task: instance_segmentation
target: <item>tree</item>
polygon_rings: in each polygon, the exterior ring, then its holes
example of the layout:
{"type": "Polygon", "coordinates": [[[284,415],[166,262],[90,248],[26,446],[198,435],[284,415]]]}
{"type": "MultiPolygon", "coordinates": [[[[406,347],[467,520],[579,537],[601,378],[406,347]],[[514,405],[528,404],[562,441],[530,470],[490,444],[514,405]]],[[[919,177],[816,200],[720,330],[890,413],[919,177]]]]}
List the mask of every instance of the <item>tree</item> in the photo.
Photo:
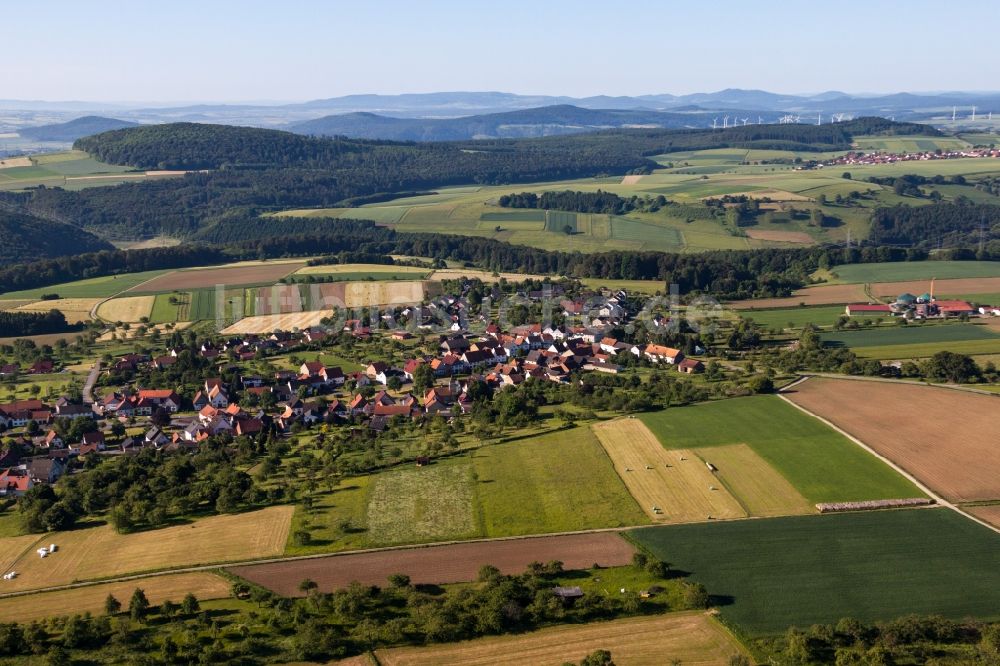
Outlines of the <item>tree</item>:
{"type": "Polygon", "coordinates": [[[105,600],[105,614],[111,616],[118,614],[121,609],[121,602],[111,594],[108,594],[105,600]]]}
{"type": "Polygon", "coordinates": [[[421,363],[415,370],[413,374],[413,386],[415,391],[422,394],[434,386],[434,377],[433,370],[428,363],[421,363]]]}
{"type": "Polygon", "coordinates": [[[599,649],[586,656],[580,663],[580,666],[615,666],[615,663],[609,650],[599,649]]]}
{"type": "Polygon", "coordinates": [[[389,576],[388,579],[391,587],[399,589],[409,587],[411,583],[411,578],[405,574],[397,573],[389,576]]]}
{"type": "Polygon", "coordinates": [[[198,599],[194,594],[189,592],[184,597],[181,604],[181,612],[188,616],[193,615],[200,610],[200,605],[198,599]]]}
{"type": "Polygon", "coordinates": [[[300,592],[309,593],[314,591],[318,589],[318,584],[311,579],[306,578],[299,583],[298,588],[300,592]]]}
{"type": "Polygon", "coordinates": [[[162,407],[158,407],[153,413],[150,418],[152,424],[161,428],[164,428],[170,425],[171,419],[171,415],[169,411],[162,407]]]}
{"type": "Polygon", "coordinates": [[[772,379],[765,375],[755,375],[748,383],[748,388],[755,393],[761,394],[766,393],[772,393],[774,390],[774,384],[772,379]]]}
{"type": "Polygon", "coordinates": [[[136,621],[142,621],[145,617],[150,607],[149,601],[141,588],[136,588],[131,597],[128,610],[132,619],[136,621]]]}
{"type": "Polygon", "coordinates": [[[923,373],[930,379],[938,381],[947,381],[957,383],[964,383],[980,377],[982,371],[971,357],[965,355],[947,351],[942,351],[933,355],[923,366],[923,373]]]}

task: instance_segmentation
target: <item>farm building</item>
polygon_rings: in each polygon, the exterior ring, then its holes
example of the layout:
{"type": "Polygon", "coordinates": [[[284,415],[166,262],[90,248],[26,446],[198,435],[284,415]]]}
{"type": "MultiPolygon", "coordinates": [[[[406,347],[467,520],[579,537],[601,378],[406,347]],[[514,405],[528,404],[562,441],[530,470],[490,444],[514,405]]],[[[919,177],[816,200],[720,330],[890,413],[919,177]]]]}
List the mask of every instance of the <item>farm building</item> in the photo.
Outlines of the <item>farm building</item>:
{"type": "Polygon", "coordinates": [[[892,309],[890,306],[881,304],[848,304],[845,311],[847,316],[892,316],[892,309]]]}

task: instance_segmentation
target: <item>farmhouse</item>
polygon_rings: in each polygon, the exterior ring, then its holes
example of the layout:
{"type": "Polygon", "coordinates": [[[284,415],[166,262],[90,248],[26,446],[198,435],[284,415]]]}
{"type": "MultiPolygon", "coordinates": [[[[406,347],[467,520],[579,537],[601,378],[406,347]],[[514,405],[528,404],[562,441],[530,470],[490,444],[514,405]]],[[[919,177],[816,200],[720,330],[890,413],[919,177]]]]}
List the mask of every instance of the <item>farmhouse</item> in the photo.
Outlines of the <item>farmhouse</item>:
{"type": "Polygon", "coordinates": [[[644,356],[652,362],[674,364],[683,359],[683,355],[681,351],[677,349],[659,345],[651,344],[642,349],[636,346],[632,347],[632,353],[639,357],[644,356]]]}

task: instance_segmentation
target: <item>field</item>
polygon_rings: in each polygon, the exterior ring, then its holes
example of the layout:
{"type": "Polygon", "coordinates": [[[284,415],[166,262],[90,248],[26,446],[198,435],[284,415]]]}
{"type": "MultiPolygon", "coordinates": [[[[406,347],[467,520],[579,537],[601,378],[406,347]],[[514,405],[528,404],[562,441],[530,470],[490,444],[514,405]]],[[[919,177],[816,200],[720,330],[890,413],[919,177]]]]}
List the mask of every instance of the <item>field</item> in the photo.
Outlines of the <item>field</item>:
{"type": "Polygon", "coordinates": [[[14,292],[9,292],[0,296],[4,299],[39,299],[46,294],[56,294],[63,298],[107,298],[129,289],[163,274],[167,271],[157,270],[144,272],[94,278],[44,287],[14,292]]]}
{"type": "Polygon", "coordinates": [[[261,262],[259,263],[211,268],[177,270],[164,274],[133,287],[129,292],[136,293],[153,293],[177,291],[192,289],[212,289],[219,285],[230,287],[270,284],[304,267],[304,262],[261,262]]]}
{"type": "Polygon", "coordinates": [[[647,520],[614,471],[600,444],[588,427],[581,426],[524,440],[476,449],[470,453],[475,480],[475,491],[484,532],[491,537],[509,536],[539,532],[555,532],[646,524],[647,520]]]}
{"type": "Polygon", "coordinates": [[[556,666],[569,662],[576,663],[595,650],[605,649],[610,651],[616,664],[623,666],[661,666],[667,663],[679,663],[703,666],[728,664],[731,656],[742,653],[742,649],[732,636],[713,619],[702,613],[672,613],[661,615],[592,623],[581,626],[558,626],[515,636],[493,637],[431,647],[413,647],[377,650],[376,657],[383,666],[436,666],[440,664],[451,664],[457,666],[485,666],[497,663],[497,655],[503,655],[504,662],[549,666],[556,666]]]}
{"type": "Polygon", "coordinates": [[[776,518],[760,520],[644,528],[629,533],[637,543],[707,587],[721,607],[722,616],[752,634],[778,634],[791,625],[806,626],[815,623],[834,623],[844,616],[866,621],[885,620],[911,613],[943,615],[957,620],[967,616],[1000,619],[1000,535],[948,509],[936,508],[776,518]]]}
{"type": "MultiPolygon", "coordinates": [[[[22,536],[3,536],[0,540],[0,568],[5,573],[10,571],[14,562],[36,542],[40,538],[36,535],[26,535],[22,536]]],[[[4,585],[0,585],[0,593],[7,591],[4,585]]]]}
{"type": "MultiPolygon", "coordinates": [[[[936,296],[941,296],[955,294],[965,294],[995,292],[1000,291],[1000,277],[983,277],[979,278],[969,278],[939,279],[935,281],[934,290],[936,296]]],[[[903,293],[908,292],[918,295],[925,293],[930,289],[930,279],[925,280],[877,283],[873,283],[871,287],[874,295],[894,298],[903,293]]]]}
{"type": "Polygon", "coordinates": [[[817,326],[829,326],[835,323],[839,317],[845,315],[845,306],[835,305],[837,306],[817,306],[769,309],[763,310],[739,310],[740,317],[754,320],[758,324],[766,329],[772,329],[781,330],[787,328],[801,328],[807,324],[813,324],[817,326]]]}
{"type": "Polygon", "coordinates": [[[244,318],[227,327],[221,331],[224,335],[237,334],[269,333],[275,330],[292,330],[297,329],[301,330],[319,324],[321,320],[333,314],[331,310],[301,312],[273,315],[263,315],[244,318]]]}
{"type": "Polygon", "coordinates": [[[297,586],[305,578],[313,579],[323,591],[342,588],[355,581],[368,585],[384,585],[388,576],[395,573],[404,573],[410,576],[413,583],[442,584],[476,580],[481,565],[492,564],[506,574],[522,573],[532,561],[546,562],[559,559],[567,570],[590,568],[595,563],[601,566],[620,566],[630,563],[634,549],[616,533],[603,532],[591,534],[548,536],[463,543],[348,554],[279,563],[252,565],[228,568],[231,573],[266,587],[284,596],[302,596],[297,586]]]}
{"type": "Polygon", "coordinates": [[[139,322],[142,317],[150,317],[156,296],[131,296],[107,300],[97,308],[97,315],[104,320],[114,322],[139,322]]]}
{"type": "Polygon", "coordinates": [[[187,321],[190,316],[190,308],[192,297],[191,292],[180,292],[182,293],[162,294],[156,295],[149,317],[152,323],[168,323],[180,321],[187,321]],[[173,297],[175,303],[170,302],[173,297]]]}
{"type": "Polygon", "coordinates": [[[67,322],[71,324],[81,321],[91,321],[91,312],[94,306],[99,303],[101,299],[89,298],[62,298],[54,300],[35,301],[15,308],[20,311],[46,312],[52,309],[59,309],[65,316],[67,322]]]}
{"type": "Polygon", "coordinates": [[[28,622],[53,616],[90,613],[96,616],[104,613],[105,598],[110,594],[114,596],[126,607],[135,588],[142,588],[153,607],[168,599],[178,604],[188,592],[192,593],[201,601],[229,596],[229,583],[220,576],[205,572],[189,573],[157,576],[121,582],[101,584],[71,589],[0,599],[0,622],[28,622]]]}
{"type": "Polygon", "coordinates": [[[746,444],[738,444],[695,450],[699,458],[714,465],[719,471],[714,475],[740,502],[749,516],[766,517],[814,513],[815,509],[786,479],[779,474],[746,444]]]}
{"type": "Polygon", "coordinates": [[[15,580],[6,582],[3,589],[11,591],[27,590],[160,569],[279,555],[284,549],[293,508],[289,506],[278,506],[248,513],[210,517],[187,524],[150,531],[121,535],[108,525],[51,534],[39,538],[40,544],[56,543],[60,550],[45,559],[39,558],[33,549],[18,560],[13,566],[20,574],[15,580]]]}
{"type": "Polygon", "coordinates": [[[963,510],[982,520],[1000,528],[1000,504],[993,504],[984,506],[964,507],[963,510]]]}
{"type": "Polygon", "coordinates": [[[815,244],[815,239],[806,232],[792,231],[769,230],[749,228],[745,231],[748,237],[757,240],[799,244],[815,244]]]}
{"type": "Polygon", "coordinates": [[[519,282],[528,279],[543,279],[545,276],[533,274],[527,274],[500,272],[494,273],[477,269],[454,268],[436,270],[430,275],[430,280],[435,281],[451,280],[460,278],[477,279],[487,282],[492,282],[498,279],[505,279],[510,282],[519,282]]]}
{"type": "Polygon", "coordinates": [[[798,405],[827,419],[905,469],[930,488],[952,501],[967,501],[1000,499],[1000,452],[995,431],[987,425],[991,414],[996,415],[1000,409],[1000,398],[967,392],[905,383],[867,382],[814,378],[797,385],[786,397],[798,405]]]}
{"type": "Polygon", "coordinates": [[[666,450],[644,424],[637,419],[626,418],[597,424],[593,428],[612,461],[616,471],[647,516],[654,522],[670,523],[739,518],[747,516],[740,504],[713,475],[704,462],[688,449],[666,450]]]}
{"type": "Polygon", "coordinates": [[[367,518],[369,541],[376,546],[470,538],[478,533],[473,504],[473,491],[470,466],[466,463],[452,465],[450,461],[422,468],[406,468],[383,473],[374,477],[370,485],[367,518]]]}
{"type": "Polygon", "coordinates": [[[922,497],[920,491],[888,466],[818,420],[810,417],[775,396],[756,396],[700,404],[644,414],[640,416],[667,449],[698,449],[702,456],[712,455],[708,448],[736,444],[746,444],[811,503],[913,497],[922,497]]]}
{"type": "Polygon", "coordinates": [[[804,288],[794,292],[793,296],[785,298],[774,298],[756,299],[734,302],[729,305],[735,309],[765,309],[797,307],[803,304],[808,306],[817,305],[845,304],[855,302],[868,302],[869,298],[866,294],[863,285],[823,285],[804,288]]]}
{"type": "Polygon", "coordinates": [[[941,349],[955,350],[955,346],[947,343],[954,343],[972,341],[990,341],[985,347],[1000,353],[1000,335],[984,325],[974,324],[912,324],[904,326],[896,326],[822,333],[820,337],[826,346],[860,349],[868,347],[881,347],[899,345],[915,345],[938,344],[941,349]]]}
{"type": "Polygon", "coordinates": [[[295,275],[317,275],[332,276],[336,279],[352,280],[367,279],[365,276],[377,274],[387,274],[391,277],[372,277],[376,280],[403,279],[423,279],[430,273],[431,269],[414,266],[402,266],[379,264],[323,264],[325,265],[305,266],[297,271],[295,275]]]}
{"type": "Polygon", "coordinates": [[[319,291],[325,305],[329,306],[333,305],[351,308],[363,308],[375,305],[410,304],[418,304],[424,299],[425,287],[423,281],[390,281],[388,282],[347,282],[319,285],[319,291]]]}
{"type": "Polygon", "coordinates": [[[1000,262],[978,261],[925,261],[923,262],[901,262],[840,265],[831,269],[836,276],[834,281],[846,284],[853,283],[896,282],[918,280],[928,280],[932,278],[945,279],[996,277],[1000,276],[1000,262]]]}

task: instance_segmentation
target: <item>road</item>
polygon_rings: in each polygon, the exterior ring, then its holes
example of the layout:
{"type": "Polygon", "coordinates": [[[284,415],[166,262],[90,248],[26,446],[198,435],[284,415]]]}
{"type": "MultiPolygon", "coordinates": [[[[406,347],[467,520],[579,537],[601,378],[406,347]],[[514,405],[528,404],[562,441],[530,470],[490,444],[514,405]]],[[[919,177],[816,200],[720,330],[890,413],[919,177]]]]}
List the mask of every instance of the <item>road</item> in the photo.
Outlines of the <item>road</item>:
{"type": "Polygon", "coordinates": [[[94,401],[92,390],[101,370],[101,361],[96,361],[93,365],[84,384],[82,392],[82,397],[85,404],[92,404],[94,401]]]}

